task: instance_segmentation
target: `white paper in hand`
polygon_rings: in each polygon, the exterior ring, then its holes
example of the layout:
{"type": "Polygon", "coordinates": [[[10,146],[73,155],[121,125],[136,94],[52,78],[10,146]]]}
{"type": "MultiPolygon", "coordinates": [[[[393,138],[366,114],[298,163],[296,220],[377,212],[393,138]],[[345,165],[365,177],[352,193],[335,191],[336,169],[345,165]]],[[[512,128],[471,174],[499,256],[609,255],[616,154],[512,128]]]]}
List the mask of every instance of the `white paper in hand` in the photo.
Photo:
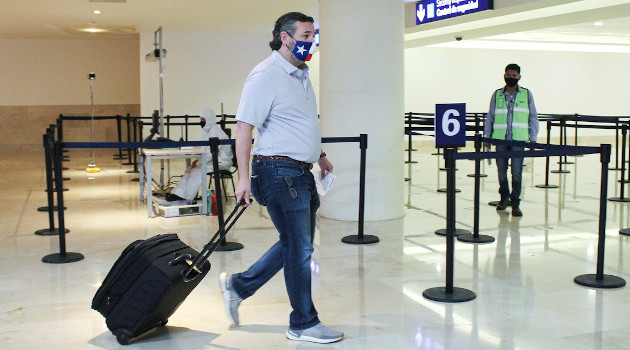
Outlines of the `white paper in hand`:
{"type": "Polygon", "coordinates": [[[326,171],[326,174],[324,178],[321,177],[321,169],[316,162],[311,170],[313,174],[315,181],[317,190],[319,195],[325,196],[332,186],[335,180],[336,176],[332,173],[326,171]]]}

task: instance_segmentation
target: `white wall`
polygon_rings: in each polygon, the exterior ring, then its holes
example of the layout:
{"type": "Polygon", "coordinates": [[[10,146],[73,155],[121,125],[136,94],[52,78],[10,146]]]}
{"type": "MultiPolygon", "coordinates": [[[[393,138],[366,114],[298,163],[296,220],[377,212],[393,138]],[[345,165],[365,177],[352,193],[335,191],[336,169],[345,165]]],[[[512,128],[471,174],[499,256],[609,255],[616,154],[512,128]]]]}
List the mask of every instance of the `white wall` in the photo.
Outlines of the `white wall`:
{"type": "MultiPolygon", "coordinates": [[[[627,83],[630,79],[630,70],[626,69],[629,55],[617,53],[597,53],[421,47],[405,49],[405,111],[422,112],[433,112],[437,103],[466,102],[468,112],[486,112],[492,91],[504,85],[503,71],[506,64],[516,62],[522,67],[522,85],[532,90],[539,113],[606,115],[629,115],[630,111],[624,102],[628,93],[627,83]]],[[[235,114],[244,80],[254,65],[269,55],[270,50],[267,44],[271,36],[267,33],[252,35],[233,35],[169,34],[165,31],[163,43],[168,52],[165,62],[164,80],[165,114],[176,115],[197,115],[207,105],[220,114],[220,103],[224,102],[225,114],[235,114]]],[[[153,33],[140,35],[142,116],[148,116],[159,107],[158,80],[158,63],[145,62],[143,56],[153,48],[153,33]]],[[[317,52],[310,64],[312,81],[317,93],[319,84],[319,58],[317,52]]],[[[584,130],[584,135],[601,134],[598,130],[584,130]]]]}
{"type": "MultiPolygon", "coordinates": [[[[467,112],[487,112],[492,92],[496,89],[504,86],[503,75],[505,66],[509,63],[516,63],[520,65],[522,78],[520,84],[532,91],[539,113],[557,114],[610,115],[630,115],[630,109],[623,103],[627,98],[629,90],[626,83],[630,80],[630,71],[626,68],[630,55],[619,53],[598,53],[476,49],[420,47],[407,49],[405,53],[405,112],[434,112],[436,103],[463,102],[467,104],[467,112]]],[[[598,130],[584,130],[581,135],[598,135],[611,132],[598,130]]]]}

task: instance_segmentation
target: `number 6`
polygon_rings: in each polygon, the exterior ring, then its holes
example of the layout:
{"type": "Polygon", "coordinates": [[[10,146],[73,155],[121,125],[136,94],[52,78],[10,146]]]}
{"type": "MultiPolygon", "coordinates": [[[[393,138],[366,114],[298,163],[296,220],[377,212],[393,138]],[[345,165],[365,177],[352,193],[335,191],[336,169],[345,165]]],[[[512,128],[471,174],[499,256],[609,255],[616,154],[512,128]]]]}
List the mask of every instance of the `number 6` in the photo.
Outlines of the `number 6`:
{"type": "Polygon", "coordinates": [[[454,118],[450,120],[450,117],[459,117],[460,115],[458,111],[454,109],[449,109],[444,113],[442,121],[442,129],[443,133],[447,136],[454,136],[459,132],[460,128],[460,124],[458,120],[454,118]],[[449,125],[452,125],[452,130],[449,130],[449,125]]]}

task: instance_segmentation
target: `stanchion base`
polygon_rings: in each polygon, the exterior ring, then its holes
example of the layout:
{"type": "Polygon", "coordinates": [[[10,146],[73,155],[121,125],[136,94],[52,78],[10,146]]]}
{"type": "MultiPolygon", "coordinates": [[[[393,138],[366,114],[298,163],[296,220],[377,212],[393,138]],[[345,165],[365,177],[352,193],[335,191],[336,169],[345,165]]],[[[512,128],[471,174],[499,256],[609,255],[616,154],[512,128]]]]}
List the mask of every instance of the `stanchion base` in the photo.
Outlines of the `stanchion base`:
{"type": "Polygon", "coordinates": [[[568,170],[552,170],[549,172],[554,173],[564,174],[569,173],[571,172],[568,170]]]}
{"type": "Polygon", "coordinates": [[[215,250],[218,251],[234,251],[239,250],[244,248],[243,244],[242,244],[235,242],[225,242],[225,244],[219,244],[215,250]]]}
{"type": "Polygon", "coordinates": [[[612,197],[607,199],[610,201],[615,202],[630,202],[630,197],[612,197]]]}
{"type": "Polygon", "coordinates": [[[138,182],[139,182],[140,179],[138,178],[134,178],[129,181],[138,182]]]}
{"type": "Polygon", "coordinates": [[[342,238],[341,240],[343,243],[352,244],[372,244],[380,242],[380,240],[377,236],[371,235],[361,235],[363,236],[355,235],[350,235],[342,238]]]}
{"type": "MultiPolygon", "coordinates": [[[[68,190],[67,188],[63,188],[62,191],[68,191],[68,190]]],[[[57,189],[53,189],[53,192],[57,192],[57,189]]],[[[49,192],[49,189],[44,190],[47,192],[49,192]]]]}
{"type": "MultiPolygon", "coordinates": [[[[462,235],[471,234],[471,231],[466,229],[460,229],[456,228],[455,231],[454,236],[458,236],[462,235]]],[[[446,236],[447,234],[447,229],[445,228],[443,229],[439,229],[435,231],[435,234],[441,236],[446,236]]]]}
{"type": "MultiPolygon", "coordinates": [[[[37,211],[42,212],[48,212],[50,208],[48,207],[50,206],[45,206],[37,208],[37,211]]],[[[58,207],[57,206],[53,206],[52,209],[53,211],[57,211],[58,209],[58,207]]],[[[68,208],[64,206],[64,210],[66,210],[68,208]]]]}
{"type": "Polygon", "coordinates": [[[603,274],[603,278],[601,280],[596,278],[597,274],[584,274],[574,278],[574,282],[580,285],[588,287],[599,288],[619,288],[625,286],[626,283],[624,279],[616,276],[603,274]]]}
{"type": "MultiPolygon", "coordinates": [[[[412,147],[411,151],[417,151],[417,149],[413,149],[412,147]]],[[[409,149],[405,149],[405,151],[409,151],[409,149]]]]}
{"type": "Polygon", "coordinates": [[[69,263],[79,261],[84,259],[83,254],[69,252],[65,254],[56,253],[48,255],[42,258],[42,262],[47,263],[60,264],[65,263],[69,263]]]}
{"type": "Polygon", "coordinates": [[[68,181],[72,179],[65,177],[64,177],[63,176],[62,181],[68,181]]]}
{"type": "Polygon", "coordinates": [[[567,161],[563,161],[561,162],[557,162],[557,164],[576,164],[573,162],[567,161]]]}
{"type": "Polygon", "coordinates": [[[542,184],[540,185],[535,185],[536,188],[550,189],[551,188],[556,188],[560,187],[557,185],[548,185],[542,184]]]}
{"type": "Polygon", "coordinates": [[[630,183],[630,180],[628,179],[622,179],[624,180],[619,180],[616,182],[621,183],[630,183]]]}
{"type": "Polygon", "coordinates": [[[411,178],[405,178],[406,183],[407,181],[411,181],[411,178]]]}
{"type": "Polygon", "coordinates": [[[491,243],[495,241],[495,238],[491,236],[485,235],[479,235],[476,237],[472,234],[465,234],[463,235],[457,236],[457,240],[458,240],[465,243],[474,243],[478,244],[491,243]]]}
{"type": "Polygon", "coordinates": [[[121,165],[134,165],[134,163],[128,162],[124,163],[121,163],[121,165]]]}
{"type": "Polygon", "coordinates": [[[126,171],[126,173],[139,173],[139,171],[137,170],[128,170],[130,171],[126,171]]]}
{"type": "Polygon", "coordinates": [[[419,162],[416,161],[405,161],[405,164],[415,164],[419,162]]]}
{"type": "Polygon", "coordinates": [[[608,168],[608,170],[613,171],[617,171],[622,170],[622,168],[612,167],[613,168],[608,168]]]}
{"type": "Polygon", "coordinates": [[[630,228],[624,228],[619,230],[619,234],[623,235],[630,236],[630,228]]]}
{"type": "Polygon", "coordinates": [[[446,293],[446,287],[435,287],[427,289],[423,293],[423,297],[433,301],[453,303],[458,302],[465,302],[473,300],[476,298],[476,294],[473,292],[467,289],[457,287],[453,287],[453,293],[446,293]]]}
{"type": "MultiPolygon", "coordinates": [[[[55,235],[59,235],[59,230],[58,228],[53,230],[47,229],[41,229],[34,232],[35,235],[48,236],[55,235]]],[[[65,229],[64,231],[65,233],[69,233],[70,231],[69,229],[65,229]]]]}
{"type": "MultiPolygon", "coordinates": [[[[449,169],[447,168],[442,168],[444,167],[438,169],[441,171],[446,171],[449,169]]],[[[458,168],[455,168],[455,171],[458,171],[458,168]]]]}
{"type": "Polygon", "coordinates": [[[431,155],[443,155],[443,153],[437,152],[435,153],[431,153],[431,155]]]}
{"type": "MultiPolygon", "coordinates": [[[[447,188],[440,188],[436,190],[438,191],[437,192],[445,193],[447,192],[447,188]]],[[[455,189],[456,194],[457,193],[461,192],[461,189],[455,189]]]]}
{"type": "Polygon", "coordinates": [[[127,159],[127,156],[122,156],[114,155],[113,158],[115,160],[127,159]]]}
{"type": "MultiPolygon", "coordinates": [[[[485,174],[479,174],[479,176],[478,177],[483,178],[483,177],[487,177],[489,175],[485,174]]],[[[477,174],[468,174],[467,177],[477,177],[476,175],[477,174]]]]}

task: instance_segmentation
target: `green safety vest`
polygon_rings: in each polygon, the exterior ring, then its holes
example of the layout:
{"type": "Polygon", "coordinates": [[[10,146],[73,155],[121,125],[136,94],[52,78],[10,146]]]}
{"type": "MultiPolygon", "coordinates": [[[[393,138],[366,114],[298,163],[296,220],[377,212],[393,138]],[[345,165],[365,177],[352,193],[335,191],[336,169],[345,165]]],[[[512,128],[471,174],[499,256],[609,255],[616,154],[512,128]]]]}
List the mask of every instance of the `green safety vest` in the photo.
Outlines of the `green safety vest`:
{"type": "MultiPolygon", "coordinates": [[[[529,111],[528,90],[521,87],[516,93],[513,109],[512,122],[512,140],[519,141],[529,141],[529,111]]],[[[491,138],[505,140],[508,126],[507,124],[508,106],[502,89],[498,89],[495,95],[495,115],[492,134],[491,138]]]]}

